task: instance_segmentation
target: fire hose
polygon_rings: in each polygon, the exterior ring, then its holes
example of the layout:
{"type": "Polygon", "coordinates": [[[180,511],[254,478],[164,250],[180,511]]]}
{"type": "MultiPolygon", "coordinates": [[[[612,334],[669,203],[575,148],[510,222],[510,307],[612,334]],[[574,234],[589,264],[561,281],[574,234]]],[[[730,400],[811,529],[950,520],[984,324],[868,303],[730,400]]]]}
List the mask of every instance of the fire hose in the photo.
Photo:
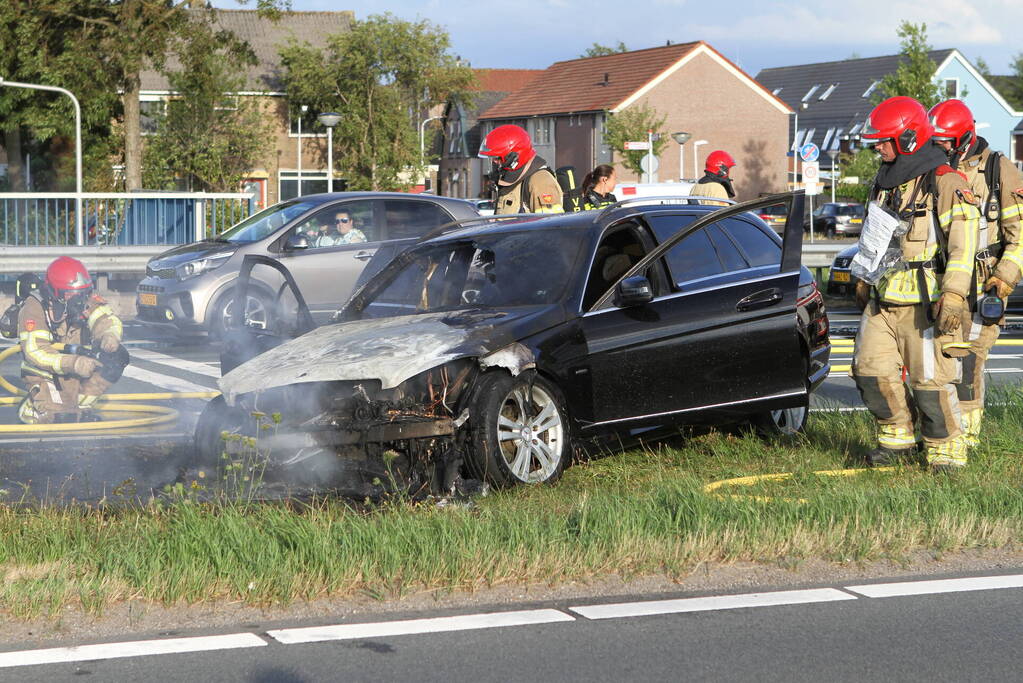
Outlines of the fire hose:
{"type": "MultiPolygon", "coordinates": [[[[183,399],[208,399],[220,395],[217,391],[202,392],[167,392],[116,394],[104,394],[94,408],[97,412],[109,414],[142,414],[146,417],[124,418],[91,422],[69,423],[0,425],[0,434],[91,432],[115,430],[131,433],[145,433],[151,427],[176,421],[179,416],[178,410],[165,406],[139,403],[135,401],[183,399]]],[[[0,406],[19,405],[27,393],[0,375],[0,387],[13,395],[0,398],[0,406]]],[[[20,346],[15,345],[0,352],[0,363],[14,355],[20,353],[20,346]]]]}
{"type": "MultiPolygon", "coordinates": [[[[803,504],[810,502],[806,499],[798,498],[761,496],[742,493],[721,493],[718,489],[733,487],[751,486],[763,482],[778,482],[790,479],[795,475],[791,472],[763,474],[733,478],[711,482],[703,487],[703,491],[720,500],[751,500],[759,502],[772,502],[779,501],[803,504]]],[[[888,466],[884,467],[860,468],[815,471],[810,473],[816,476],[828,476],[833,477],[852,476],[866,472],[880,472],[895,471],[897,467],[888,466]]]]}

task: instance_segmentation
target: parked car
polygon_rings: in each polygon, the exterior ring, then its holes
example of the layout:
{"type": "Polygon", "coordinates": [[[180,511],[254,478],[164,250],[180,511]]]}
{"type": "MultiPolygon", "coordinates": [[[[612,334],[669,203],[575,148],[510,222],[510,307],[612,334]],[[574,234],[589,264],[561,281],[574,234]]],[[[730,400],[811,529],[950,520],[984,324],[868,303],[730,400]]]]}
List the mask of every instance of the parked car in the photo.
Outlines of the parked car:
{"type": "MultiPolygon", "coordinates": [[[[366,264],[379,249],[392,254],[400,244],[408,244],[441,225],[480,216],[475,207],[468,201],[424,194],[347,192],[304,196],[276,204],[230,228],[216,238],[174,247],[149,261],[145,276],[137,287],[136,311],[141,322],[172,325],[183,330],[206,329],[218,335],[228,326],[234,310],[233,291],[244,255],[261,254],[282,260],[298,282],[314,315],[325,319],[349,295],[366,264]],[[342,211],[348,215],[362,241],[330,245],[320,235],[336,236],[335,215],[342,211]]],[[[249,287],[244,315],[252,324],[270,325],[271,303],[281,281],[273,280],[249,287]]]]}
{"type": "Polygon", "coordinates": [[[787,206],[784,204],[776,204],[778,205],[764,207],[758,211],[758,215],[766,224],[779,233],[783,233],[787,218],[787,206]]]}
{"type": "MultiPolygon", "coordinates": [[[[783,240],[755,215],[764,202],[791,201],[800,215],[802,192],[724,207],[630,201],[592,212],[494,219],[423,241],[393,260],[356,292],[330,325],[315,328],[296,291],[297,317],[290,335],[248,326],[229,333],[222,354],[221,396],[209,403],[196,428],[197,452],[212,460],[222,451],[221,431],[249,433],[252,412],[280,413],[280,423],[259,442],[274,458],[269,470],[298,466],[299,472],[370,470],[357,481],[386,480],[385,473],[400,472],[416,486],[432,484],[445,491],[463,470],[498,486],[555,481],[577,447],[603,439],[623,439],[640,430],[677,430],[679,425],[753,422],[771,433],[793,434],[805,426],[809,395],[828,375],[830,350],[827,314],[811,273],[800,265],[801,221],[790,220],[783,240]]],[[[283,271],[285,262],[252,256],[248,267],[270,264],[283,271]]]]}
{"type": "MultiPolygon", "coordinates": [[[[829,238],[833,238],[841,236],[856,236],[860,234],[865,213],[865,208],[862,204],[854,203],[839,203],[825,203],[813,211],[812,218],[815,232],[822,234],[829,238]]],[[[804,224],[804,229],[809,232],[810,219],[807,218],[804,224]]]]}
{"type": "MultiPolygon", "coordinates": [[[[851,272],[851,263],[853,258],[858,252],[858,244],[854,244],[839,252],[834,259],[830,270],[827,284],[825,290],[829,296],[844,296],[853,294],[857,279],[851,272]]],[[[1010,294],[1007,300],[1007,310],[1014,311],[1023,310],[1023,281],[1010,294]]]]}
{"type": "Polygon", "coordinates": [[[489,199],[472,199],[468,201],[474,205],[480,214],[485,216],[494,215],[495,211],[495,204],[493,200],[489,199]]]}

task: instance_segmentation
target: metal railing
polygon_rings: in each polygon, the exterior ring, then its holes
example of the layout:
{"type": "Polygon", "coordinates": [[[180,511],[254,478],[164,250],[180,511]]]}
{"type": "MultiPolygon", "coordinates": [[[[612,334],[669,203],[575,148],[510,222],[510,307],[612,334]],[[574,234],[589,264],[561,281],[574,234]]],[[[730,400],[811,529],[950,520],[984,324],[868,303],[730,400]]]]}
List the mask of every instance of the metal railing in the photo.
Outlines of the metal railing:
{"type": "Polygon", "coordinates": [[[254,208],[253,195],[246,193],[133,192],[129,193],[81,193],[82,235],[76,235],[75,209],[77,196],[73,193],[0,193],[0,245],[29,247],[107,245],[132,246],[181,244],[215,235],[250,215],[254,208]]]}

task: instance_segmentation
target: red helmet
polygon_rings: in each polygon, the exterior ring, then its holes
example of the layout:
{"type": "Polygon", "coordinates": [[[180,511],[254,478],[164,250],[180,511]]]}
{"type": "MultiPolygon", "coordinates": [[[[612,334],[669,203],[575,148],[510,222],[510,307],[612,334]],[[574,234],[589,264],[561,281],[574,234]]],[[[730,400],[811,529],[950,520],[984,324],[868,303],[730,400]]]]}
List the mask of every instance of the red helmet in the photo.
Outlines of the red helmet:
{"type": "Polygon", "coordinates": [[[705,164],[705,172],[722,176],[727,176],[730,168],[736,166],[736,163],[732,156],[726,152],[721,150],[715,150],[708,154],[705,164]]]}
{"type": "Polygon", "coordinates": [[[862,139],[872,141],[871,144],[890,140],[894,142],[897,153],[907,155],[915,153],[932,137],[934,131],[928,119],[927,112],[921,104],[911,97],[899,96],[887,99],[875,107],[868,117],[861,134],[862,139]]]}
{"type": "Polygon", "coordinates": [[[66,302],[82,295],[89,295],[93,289],[93,283],[85,266],[79,260],[65,256],[61,256],[53,261],[46,270],[44,291],[50,298],[66,302]]]}
{"type": "Polygon", "coordinates": [[[481,145],[478,156],[482,158],[491,158],[499,163],[500,167],[505,170],[516,170],[525,166],[536,156],[529,135],[526,130],[519,126],[511,124],[506,124],[497,127],[486,136],[481,145]]]}
{"type": "Polygon", "coordinates": [[[947,140],[951,142],[953,150],[961,153],[965,151],[976,137],[975,124],[972,113],[962,101],[955,99],[950,99],[936,105],[929,111],[930,121],[934,130],[933,138],[937,140],[947,140]]]}

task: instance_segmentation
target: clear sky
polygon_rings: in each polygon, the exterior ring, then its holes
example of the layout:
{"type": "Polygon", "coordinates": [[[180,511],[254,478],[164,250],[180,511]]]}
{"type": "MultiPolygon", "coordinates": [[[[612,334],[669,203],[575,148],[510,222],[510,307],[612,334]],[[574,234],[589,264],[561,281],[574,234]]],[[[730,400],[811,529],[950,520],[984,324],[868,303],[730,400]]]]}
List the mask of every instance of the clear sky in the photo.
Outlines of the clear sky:
{"type": "MultiPolygon", "coordinates": [[[[1022,52],[1023,0],[937,0],[917,1],[895,0],[767,0],[760,2],[746,0],[521,0],[478,2],[451,0],[393,0],[383,3],[366,0],[292,0],[293,10],[354,10],[357,19],[386,11],[405,19],[425,18],[448,29],[454,53],[483,68],[543,68],[556,61],[575,58],[595,42],[613,46],[622,40],[630,50],[703,39],[754,76],[761,68],[891,54],[898,52],[897,26],[902,19],[927,23],[930,44],[936,49],[957,48],[971,61],[984,57],[994,73],[1007,73],[1012,56],[1022,52]]],[[[214,0],[216,6],[237,9],[236,0],[214,0]]]]}

